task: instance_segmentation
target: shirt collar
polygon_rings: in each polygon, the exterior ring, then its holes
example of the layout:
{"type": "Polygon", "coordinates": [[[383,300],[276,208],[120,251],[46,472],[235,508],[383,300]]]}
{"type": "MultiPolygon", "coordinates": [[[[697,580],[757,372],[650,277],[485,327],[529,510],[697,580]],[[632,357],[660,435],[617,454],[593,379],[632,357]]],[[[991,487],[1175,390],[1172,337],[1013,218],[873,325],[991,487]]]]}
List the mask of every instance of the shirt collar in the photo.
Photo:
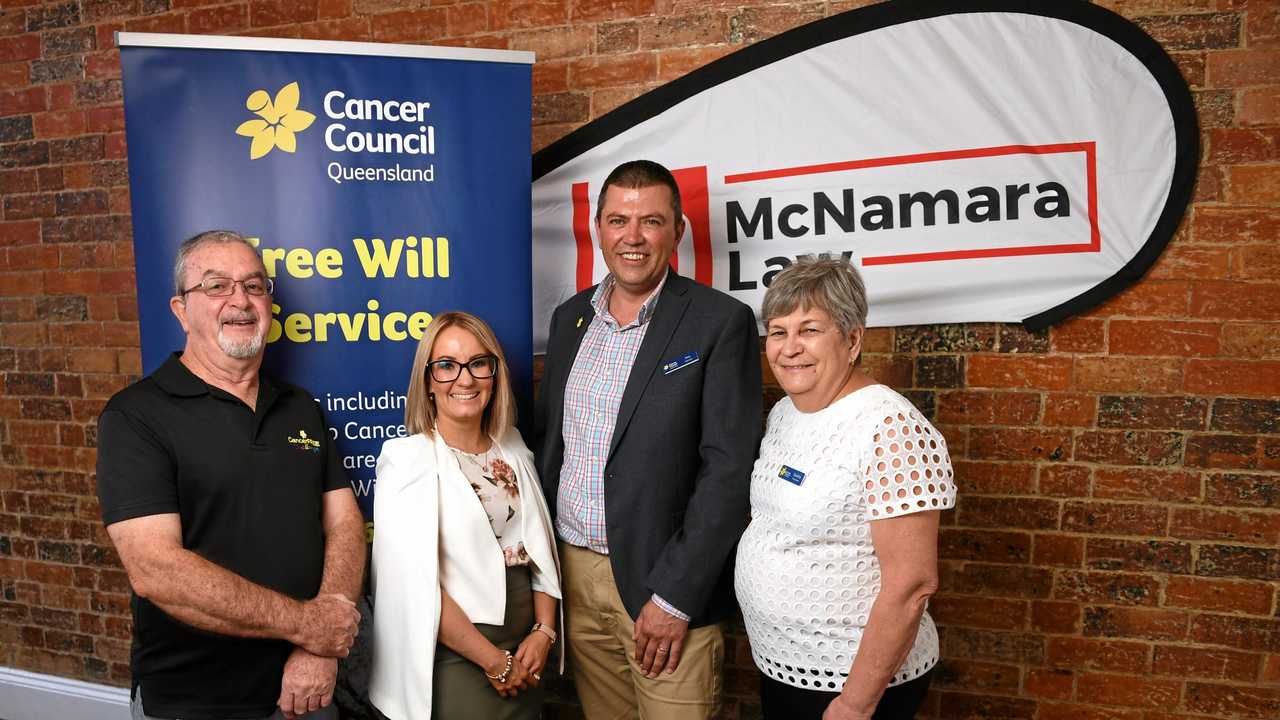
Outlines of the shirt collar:
{"type": "MultiPolygon", "coordinates": [[[[175,397],[196,397],[209,394],[215,389],[197,376],[181,361],[182,351],[176,351],[153,373],[152,378],[163,391],[175,397]]],[[[288,386],[274,383],[264,373],[259,373],[259,404],[265,399],[271,399],[287,390],[288,386]]],[[[231,397],[229,393],[219,390],[221,394],[231,397]]]]}
{"type": "MultiPolygon", "coordinates": [[[[597,316],[615,322],[608,310],[608,302],[615,285],[614,277],[610,273],[601,281],[591,299],[590,303],[597,316]]],[[[643,303],[634,321],[625,327],[631,327],[643,325],[650,320],[657,306],[659,297],[667,279],[667,275],[665,273],[662,279],[643,303]]]]}

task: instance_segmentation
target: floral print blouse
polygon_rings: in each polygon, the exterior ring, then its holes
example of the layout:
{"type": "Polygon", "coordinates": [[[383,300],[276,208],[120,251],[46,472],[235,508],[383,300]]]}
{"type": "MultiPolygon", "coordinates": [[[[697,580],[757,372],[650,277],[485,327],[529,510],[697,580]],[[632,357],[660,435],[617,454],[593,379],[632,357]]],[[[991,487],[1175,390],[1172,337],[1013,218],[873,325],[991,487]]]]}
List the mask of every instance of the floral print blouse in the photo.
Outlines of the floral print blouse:
{"type": "Polygon", "coordinates": [[[474,454],[451,448],[464,474],[482,504],[503,553],[506,566],[528,565],[531,561],[523,542],[520,512],[520,491],[515,472],[511,466],[502,459],[496,445],[483,453],[474,454]]]}

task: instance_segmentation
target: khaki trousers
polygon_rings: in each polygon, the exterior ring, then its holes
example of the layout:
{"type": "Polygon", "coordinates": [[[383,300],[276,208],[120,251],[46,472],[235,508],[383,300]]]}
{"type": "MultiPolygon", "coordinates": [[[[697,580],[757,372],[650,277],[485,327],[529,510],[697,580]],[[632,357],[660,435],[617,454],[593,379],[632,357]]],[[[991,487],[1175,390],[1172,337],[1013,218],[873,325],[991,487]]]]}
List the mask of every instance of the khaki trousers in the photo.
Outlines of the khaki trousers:
{"type": "Polygon", "coordinates": [[[720,624],[691,629],[685,639],[681,662],[674,673],[651,679],[641,674],[639,663],[635,660],[634,623],[624,607],[613,577],[609,557],[583,548],[560,543],[560,555],[565,598],[566,635],[575,686],[587,720],[706,720],[714,715],[720,706],[725,635],[720,624]]]}

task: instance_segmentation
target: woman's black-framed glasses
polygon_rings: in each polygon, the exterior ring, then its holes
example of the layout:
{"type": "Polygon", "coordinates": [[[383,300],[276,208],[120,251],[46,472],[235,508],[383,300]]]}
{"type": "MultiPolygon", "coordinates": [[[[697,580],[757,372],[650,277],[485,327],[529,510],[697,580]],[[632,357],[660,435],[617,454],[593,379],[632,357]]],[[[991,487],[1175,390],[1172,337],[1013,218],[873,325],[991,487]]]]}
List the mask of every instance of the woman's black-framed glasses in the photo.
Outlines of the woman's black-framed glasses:
{"type": "Polygon", "coordinates": [[[464,367],[474,379],[488,379],[495,376],[497,368],[497,356],[490,354],[475,357],[465,362],[449,359],[442,359],[429,362],[427,368],[430,377],[437,382],[446,383],[458,380],[464,367]]]}

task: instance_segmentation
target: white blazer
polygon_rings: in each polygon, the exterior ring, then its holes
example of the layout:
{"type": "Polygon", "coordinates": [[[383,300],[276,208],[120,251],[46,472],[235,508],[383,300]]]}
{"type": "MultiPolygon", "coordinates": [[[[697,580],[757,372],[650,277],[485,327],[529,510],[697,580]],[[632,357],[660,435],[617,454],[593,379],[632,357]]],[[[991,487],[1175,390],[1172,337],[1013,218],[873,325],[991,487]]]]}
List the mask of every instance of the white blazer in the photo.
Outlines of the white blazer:
{"type": "MultiPolygon", "coordinates": [[[[440,618],[440,593],[442,586],[474,623],[503,625],[505,613],[505,565],[503,554],[482,505],[448,446],[437,431],[431,438],[422,433],[385,442],[377,462],[371,579],[374,597],[369,698],[390,720],[427,720],[431,715],[433,665],[440,618]]],[[[533,457],[517,430],[510,428],[493,442],[504,460],[515,470],[520,493],[523,544],[532,560],[532,588],[561,599],[558,560],[550,518],[533,463],[533,457]]]]}

